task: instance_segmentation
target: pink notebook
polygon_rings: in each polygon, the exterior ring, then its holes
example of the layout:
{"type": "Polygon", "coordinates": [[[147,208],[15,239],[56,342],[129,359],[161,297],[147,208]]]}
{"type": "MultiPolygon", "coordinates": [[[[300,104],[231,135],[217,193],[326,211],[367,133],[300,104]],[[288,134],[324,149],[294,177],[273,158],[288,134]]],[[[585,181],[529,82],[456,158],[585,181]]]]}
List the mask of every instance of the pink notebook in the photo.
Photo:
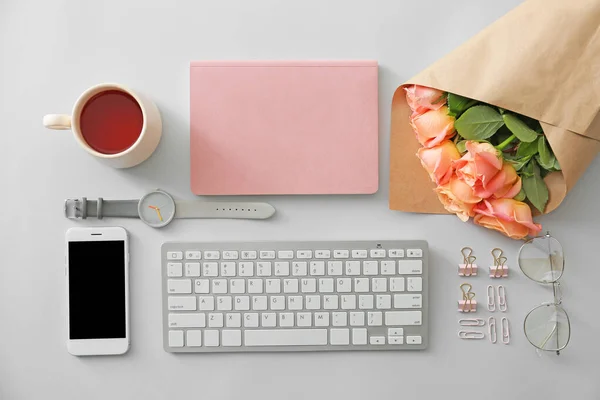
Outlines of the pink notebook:
{"type": "Polygon", "coordinates": [[[210,61],[206,62],[192,62],[190,66],[190,90],[191,190],[198,195],[321,194],[372,194],[378,190],[378,68],[376,61],[258,61],[230,62],[210,61]]]}

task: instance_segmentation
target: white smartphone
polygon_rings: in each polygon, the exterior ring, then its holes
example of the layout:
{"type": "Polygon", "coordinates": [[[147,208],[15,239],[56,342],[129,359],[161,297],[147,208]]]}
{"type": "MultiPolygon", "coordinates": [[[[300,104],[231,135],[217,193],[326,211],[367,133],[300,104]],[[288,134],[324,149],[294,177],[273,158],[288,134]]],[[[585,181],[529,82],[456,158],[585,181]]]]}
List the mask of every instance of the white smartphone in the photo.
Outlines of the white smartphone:
{"type": "Polygon", "coordinates": [[[68,324],[68,337],[67,346],[69,353],[77,356],[122,354],[128,351],[130,342],[129,307],[129,256],[127,231],[120,227],[101,227],[97,228],[70,228],[66,234],[66,261],[68,324]]]}

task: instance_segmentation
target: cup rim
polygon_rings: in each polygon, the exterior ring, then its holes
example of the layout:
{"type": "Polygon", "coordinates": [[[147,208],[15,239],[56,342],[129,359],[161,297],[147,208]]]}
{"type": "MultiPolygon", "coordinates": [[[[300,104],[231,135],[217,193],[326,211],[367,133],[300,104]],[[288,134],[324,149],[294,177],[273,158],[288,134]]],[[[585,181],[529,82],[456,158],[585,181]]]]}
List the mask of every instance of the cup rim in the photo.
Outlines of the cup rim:
{"type": "Polygon", "coordinates": [[[147,128],[147,112],[139,96],[130,89],[123,85],[116,83],[102,83],[93,86],[84,91],[79,97],[75,103],[72,112],[72,131],[77,142],[90,154],[97,157],[107,159],[113,159],[122,157],[134,151],[141,142],[146,134],[147,128]],[[134,98],[142,112],[143,122],[140,134],[135,142],[128,148],[121,152],[113,154],[107,154],[99,152],[92,148],[84,139],[80,127],[80,119],[83,108],[90,98],[97,94],[109,90],[117,90],[126,93],[134,98]]]}

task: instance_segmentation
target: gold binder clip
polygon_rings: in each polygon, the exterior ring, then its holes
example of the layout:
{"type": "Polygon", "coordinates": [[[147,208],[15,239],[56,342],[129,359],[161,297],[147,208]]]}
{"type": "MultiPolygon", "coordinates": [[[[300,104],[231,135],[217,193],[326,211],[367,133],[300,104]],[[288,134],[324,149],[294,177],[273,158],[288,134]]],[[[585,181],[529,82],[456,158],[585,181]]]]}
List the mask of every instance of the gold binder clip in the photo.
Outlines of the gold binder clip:
{"type": "Polygon", "coordinates": [[[476,300],[474,300],[475,296],[475,293],[471,291],[473,286],[467,283],[464,283],[459,286],[462,292],[462,300],[459,300],[459,304],[458,311],[461,312],[476,312],[476,308],[477,304],[476,300]]]}
{"type": "Polygon", "coordinates": [[[490,267],[490,278],[500,278],[508,276],[508,266],[506,266],[507,258],[503,255],[503,251],[499,248],[494,248],[491,252],[494,261],[494,265],[490,267]]]}
{"type": "Polygon", "coordinates": [[[473,250],[469,247],[465,247],[461,249],[461,253],[463,256],[463,263],[459,265],[459,276],[463,276],[468,277],[477,275],[477,270],[478,268],[476,264],[475,265],[476,258],[473,254],[473,250]]]}

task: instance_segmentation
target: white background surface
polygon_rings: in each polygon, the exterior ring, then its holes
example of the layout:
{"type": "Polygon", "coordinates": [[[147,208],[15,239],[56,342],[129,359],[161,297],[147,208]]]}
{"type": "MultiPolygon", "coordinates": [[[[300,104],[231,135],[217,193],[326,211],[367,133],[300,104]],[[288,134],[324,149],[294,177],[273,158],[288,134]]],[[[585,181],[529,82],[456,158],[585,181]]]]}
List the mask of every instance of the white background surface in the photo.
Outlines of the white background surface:
{"type": "MultiPolygon", "coordinates": [[[[600,399],[598,289],[600,274],[598,263],[600,163],[596,160],[556,213],[539,219],[565,246],[567,268],[564,275],[565,303],[573,325],[572,341],[564,354],[539,357],[522,334],[522,320],[530,308],[551,298],[551,290],[528,281],[516,268],[517,243],[449,216],[410,215],[387,210],[390,100],[396,87],[518,4],[519,0],[405,1],[312,0],[296,1],[257,0],[215,1],[0,1],[0,185],[0,399],[163,399],[172,398],[335,399],[455,399],[474,398],[497,399],[600,399]],[[114,220],[101,223],[124,226],[131,234],[131,278],[132,348],[123,357],[77,358],[66,353],[65,282],[63,271],[64,235],[68,227],[100,225],[95,221],[76,223],[64,219],[62,208],[65,197],[136,198],[159,186],[181,199],[193,199],[189,186],[189,106],[188,61],[206,59],[377,59],[380,64],[380,192],[373,196],[283,197],[259,198],[277,206],[277,217],[266,222],[181,220],[162,230],[153,230],[139,221],[114,220]],[[225,241],[245,240],[388,239],[427,239],[431,247],[431,347],[425,352],[242,354],[216,355],[170,355],[162,350],[159,245],[170,240],[225,241]],[[155,99],[165,121],[163,139],[152,159],[130,170],[113,170],[98,163],[79,148],[69,132],[46,131],[40,122],[44,113],[69,112],[78,95],[90,85],[107,81],[121,82],[155,99]],[[461,341],[456,337],[458,285],[463,281],[455,274],[461,246],[472,245],[482,266],[490,264],[490,249],[500,245],[509,255],[510,279],[506,280],[512,336],[511,345],[461,341]]],[[[479,302],[485,302],[485,287],[491,280],[481,276],[472,280],[479,302]]],[[[96,291],[89,296],[110,296],[96,291]]]]}

